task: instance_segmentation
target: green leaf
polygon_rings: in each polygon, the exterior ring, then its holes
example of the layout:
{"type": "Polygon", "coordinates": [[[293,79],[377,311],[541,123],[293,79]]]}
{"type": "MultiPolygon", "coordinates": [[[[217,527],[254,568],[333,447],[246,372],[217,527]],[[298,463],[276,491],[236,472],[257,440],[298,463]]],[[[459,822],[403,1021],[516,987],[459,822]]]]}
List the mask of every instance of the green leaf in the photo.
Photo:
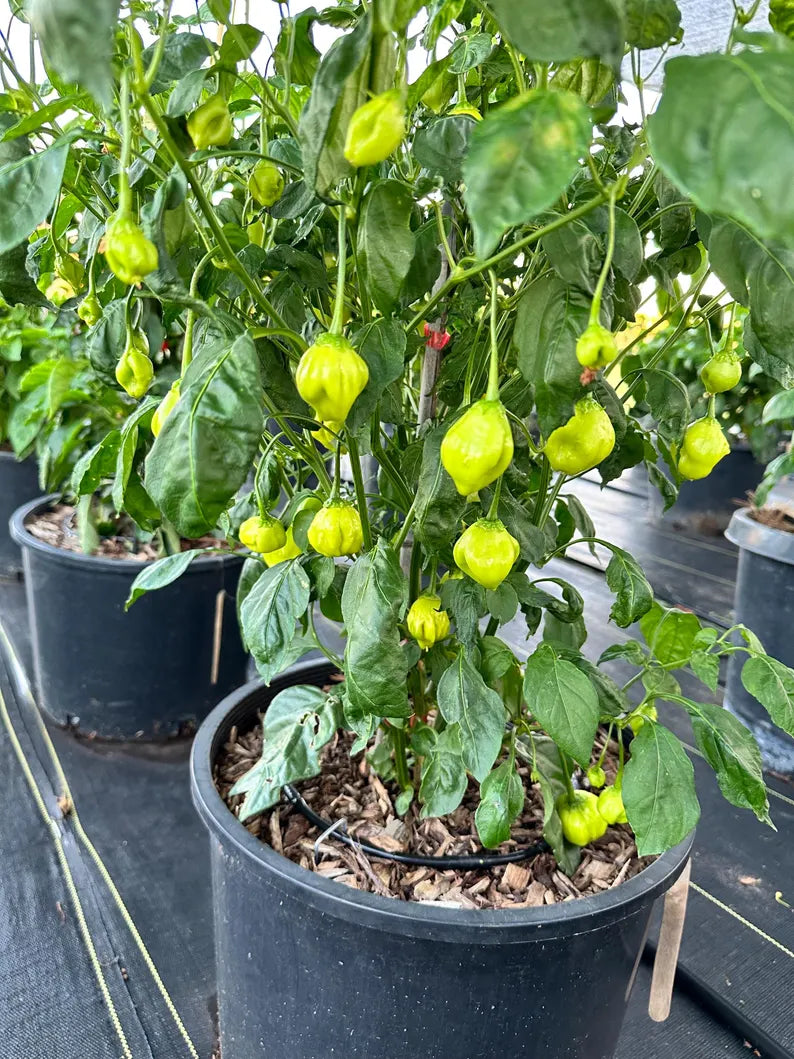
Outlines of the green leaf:
{"type": "Polygon", "coordinates": [[[298,559],[280,563],[264,571],[251,588],[240,608],[241,624],[245,641],[256,662],[258,671],[267,684],[291,662],[290,649],[296,634],[296,623],[307,611],[310,595],[310,581],[298,559]]]}
{"type": "Polygon", "coordinates": [[[466,790],[468,781],[462,755],[460,729],[457,724],[452,724],[436,736],[435,742],[425,758],[419,795],[423,805],[422,818],[445,816],[455,811],[461,802],[466,790]]]}
{"type": "Polygon", "coordinates": [[[701,650],[693,650],[689,662],[691,668],[696,677],[709,688],[712,692],[716,692],[718,686],[720,670],[719,657],[701,650]]]}
{"type": "Polygon", "coordinates": [[[165,516],[185,538],[192,539],[211,531],[245,480],[253,461],[264,426],[259,361],[255,345],[247,333],[230,343],[226,340],[206,343],[195,355],[184,376],[179,402],[166,420],[146,460],[146,488],[165,516]]]}
{"type": "Polygon", "coordinates": [[[589,763],[600,713],[597,694],[588,678],[570,662],[559,658],[551,646],[543,642],[527,660],[524,681],[524,695],[529,711],[564,752],[584,766],[589,763]]]}
{"type": "Polygon", "coordinates": [[[441,463],[440,454],[441,443],[448,428],[448,423],[444,423],[429,431],[424,440],[421,465],[416,495],[415,520],[415,536],[432,555],[449,546],[450,527],[458,524],[466,505],[466,499],[459,494],[452,479],[441,463]]]}
{"type": "Polygon", "coordinates": [[[763,768],[760,750],[751,731],[726,709],[713,704],[688,702],[687,708],[692,720],[693,730],[697,744],[707,761],[716,773],[721,792],[730,803],[739,807],[751,809],[761,821],[770,823],[768,798],[763,775],[763,768]]]}
{"type": "Polygon", "coordinates": [[[129,594],[125,604],[125,612],[142,596],[148,592],[162,588],[170,584],[181,576],[196,557],[205,553],[206,549],[192,549],[166,556],[146,566],[136,577],[131,586],[129,594]]]}
{"type": "Polygon", "coordinates": [[[499,695],[487,686],[479,672],[467,658],[465,648],[461,648],[456,661],[445,671],[438,685],[437,694],[438,707],[443,717],[449,724],[458,723],[460,730],[461,750],[465,766],[478,781],[482,782],[488,774],[500,752],[505,732],[506,711],[499,695]]]}
{"type": "Polygon", "coordinates": [[[0,252],[10,251],[27,238],[48,215],[54,204],[61,185],[69,147],[68,142],[60,141],[48,149],[5,164],[0,167],[0,198],[4,204],[0,214],[0,252]]]}
{"type": "Polygon", "coordinates": [[[775,393],[763,408],[762,423],[765,424],[785,420],[794,419],[794,390],[787,390],[775,393]]]}
{"type": "Polygon", "coordinates": [[[655,488],[659,492],[663,502],[663,512],[668,511],[676,501],[678,496],[678,489],[659,466],[655,463],[647,462],[646,464],[650,485],[655,488]]]}
{"type": "Polygon", "coordinates": [[[681,14],[675,0],[625,0],[626,40],[631,46],[641,49],[659,48],[671,41],[677,41],[682,37],[681,22],[681,14]]]}
{"type": "Polygon", "coordinates": [[[292,17],[282,18],[281,31],[273,55],[277,73],[285,77],[289,69],[292,82],[304,85],[310,85],[315,74],[321,56],[314,44],[312,37],[312,26],[317,16],[313,8],[292,17]]]}
{"type": "Polygon", "coordinates": [[[517,663],[515,656],[509,646],[495,636],[486,636],[481,639],[480,646],[481,659],[480,664],[480,670],[486,683],[493,685],[507,674],[517,663]]]}
{"type": "Polygon", "coordinates": [[[408,586],[396,551],[381,537],[374,550],[359,557],[348,571],[341,602],[342,615],[348,633],[345,654],[345,692],[352,714],[364,718],[407,717],[412,713],[407,694],[406,675],[409,666],[400,646],[400,634],[398,626],[407,608],[408,586]]]}
{"type": "MultiPolygon", "coordinates": [[[[173,82],[178,81],[201,66],[208,58],[212,50],[210,42],[201,33],[182,32],[166,34],[161,59],[152,88],[153,93],[159,93],[169,88],[173,82]]],[[[143,53],[144,64],[148,65],[154,54],[156,44],[152,44],[143,53]]],[[[224,35],[224,46],[227,39],[224,35]]]]}
{"type": "Polygon", "coordinates": [[[689,238],[693,223],[691,206],[679,190],[667,178],[663,173],[659,172],[655,176],[653,186],[661,212],[657,215],[660,227],[659,244],[663,250],[676,250],[685,245],[689,238]]]}
{"type": "Polygon", "coordinates": [[[227,65],[235,66],[241,61],[249,59],[256,50],[263,37],[263,32],[250,24],[232,22],[223,37],[219,57],[220,62],[227,65]]]}
{"type": "Polygon", "coordinates": [[[624,30],[620,6],[613,0],[558,0],[553,5],[544,0],[490,0],[489,6],[508,39],[531,60],[562,62],[578,58],[596,56],[616,67],[623,54],[624,30]]]}
{"type": "Polygon", "coordinates": [[[779,661],[767,655],[757,654],[747,659],[742,668],[741,678],[744,688],[766,709],[774,723],[790,735],[794,737],[794,671],[779,661]]]}
{"type": "Polygon", "coordinates": [[[514,759],[511,758],[503,762],[483,780],[480,790],[480,801],[475,814],[475,822],[480,840],[486,848],[495,848],[509,839],[512,824],[523,809],[525,797],[524,787],[516,768],[514,759]]]}
{"type": "Polygon", "coordinates": [[[640,628],[653,656],[663,665],[682,666],[688,664],[694,645],[695,639],[701,629],[700,621],[694,613],[676,608],[666,608],[655,602],[639,621],[640,628]]]}
{"type": "Polygon", "coordinates": [[[543,237],[542,244],[552,266],[562,281],[577,286],[590,294],[594,292],[600,271],[603,257],[602,248],[598,238],[583,220],[575,220],[553,230],[543,237]]]}
{"type": "Polygon", "coordinates": [[[346,427],[355,432],[369,421],[387,387],[402,376],[407,342],[404,329],[396,319],[379,318],[364,327],[354,337],[354,343],[360,356],[366,361],[369,371],[369,377],[366,387],[357,399],[346,420],[346,427]]]}
{"type": "Polygon", "coordinates": [[[459,37],[455,42],[449,53],[450,60],[448,70],[454,74],[462,74],[479,65],[490,55],[493,45],[493,40],[489,34],[481,33],[475,33],[459,37]]]}
{"type": "Polygon", "coordinates": [[[615,718],[631,711],[631,705],[626,694],[612,678],[583,656],[579,654],[571,657],[571,661],[581,672],[585,674],[596,691],[601,717],[605,719],[615,718]]]}
{"type": "Polygon", "coordinates": [[[586,295],[553,276],[546,276],[532,282],[520,298],[516,318],[513,341],[517,351],[519,369],[524,378],[535,387],[538,420],[542,433],[546,435],[573,415],[574,400],[581,394],[581,368],[575,356],[576,341],[587,326],[591,302],[586,295]]]}
{"type": "Polygon", "coordinates": [[[794,53],[787,51],[742,52],[733,54],[714,54],[674,58],[666,63],[664,92],[656,112],[649,118],[648,133],[655,161],[671,180],[703,210],[732,217],[744,223],[764,239],[794,239],[794,187],[787,176],[794,166],[794,105],[790,90],[794,75],[794,53]],[[740,112],[742,121],[734,120],[740,112]]]}
{"type": "Polygon", "coordinates": [[[320,772],[319,750],[330,740],[340,723],[338,698],[313,686],[297,685],[285,689],[276,695],[271,702],[264,720],[262,754],[259,760],[234,786],[231,793],[246,795],[239,816],[243,822],[277,803],[283,785],[314,776],[320,772]]]}
{"type": "Polygon", "coordinates": [[[112,498],[116,511],[120,513],[125,510],[125,502],[127,489],[133,472],[139,437],[139,425],[144,418],[153,414],[155,403],[150,399],[143,402],[128,417],[120,433],[120,443],[117,453],[114,477],[112,488],[112,498]]]}
{"type": "Polygon", "coordinates": [[[474,231],[476,252],[480,259],[489,255],[506,229],[528,221],[552,205],[566,188],[577,171],[580,159],[588,153],[592,131],[590,112],[584,103],[572,93],[536,89],[491,112],[472,129],[469,147],[463,166],[465,186],[464,198],[474,231]]]}
{"type": "Polygon", "coordinates": [[[581,855],[579,847],[567,841],[564,836],[559,815],[556,809],[556,799],[567,790],[562,762],[559,750],[552,740],[542,735],[534,735],[532,741],[533,753],[524,755],[533,763],[543,799],[544,807],[543,835],[550,846],[560,867],[569,876],[573,875],[579,863],[581,855]]]}
{"type": "Polygon", "coordinates": [[[620,627],[625,628],[637,620],[650,609],[653,603],[653,592],[638,562],[625,550],[609,545],[612,552],[612,558],[607,566],[605,574],[608,587],[616,594],[616,599],[610,611],[610,618],[620,627]]]}
{"type": "Polygon", "coordinates": [[[612,644],[603,651],[598,660],[599,665],[606,661],[615,660],[625,660],[637,666],[645,665],[646,655],[642,647],[638,641],[634,640],[630,640],[623,643],[612,644]]]}
{"type": "Polygon", "coordinates": [[[64,81],[78,83],[88,91],[106,108],[111,105],[112,75],[111,64],[115,43],[115,36],[119,15],[119,0],[57,0],[33,0],[29,10],[31,25],[39,39],[46,59],[64,81]]]}
{"type": "Polygon", "coordinates": [[[75,465],[71,476],[70,487],[76,498],[86,494],[93,494],[98,488],[103,479],[111,476],[114,472],[122,433],[118,430],[112,430],[104,438],[81,456],[75,465]]]}
{"type": "Polygon", "coordinates": [[[236,597],[236,613],[242,639],[247,651],[248,647],[245,641],[245,631],[242,625],[241,608],[248,595],[260,577],[267,568],[259,558],[251,556],[244,561],[237,586],[236,597]]]}
{"type": "Polygon", "coordinates": [[[411,192],[398,180],[382,180],[372,185],[364,200],[358,228],[357,245],[357,262],[365,285],[376,307],[384,314],[388,314],[398,299],[404,282],[409,272],[415,251],[415,240],[410,224],[414,201],[411,192]]]}
{"type": "Polygon", "coordinates": [[[659,854],[681,842],[695,827],[700,815],[700,808],[695,790],[693,766],[680,741],[672,732],[660,725],[647,720],[631,743],[631,756],[625,768],[622,791],[627,816],[635,834],[639,856],[659,854]]]}
{"type": "Polygon", "coordinates": [[[439,588],[444,609],[450,614],[454,622],[459,640],[468,647],[473,646],[476,638],[479,622],[486,612],[485,589],[471,579],[463,577],[446,580],[439,588]]]}
{"type": "Polygon", "coordinates": [[[500,624],[505,624],[512,620],[518,609],[519,602],[516,591],[506,580],[494,590],[486,590],[486,605],[489,613],[498,620],[500,624]]]}
{"type": "Polygon", "coordinates": [[[23,241],[20,245],[0,254],[0,294],[11,306],[20,303],[27,305],[46,306],[47,301],[38,289],[33,279],[26,270],[27,243],[23,241]]]}
{"type": "MultiPolygon", "coordinates": [[[[433,120],[426,125],[418,129],[414,139],[413,152],[417,161],[432,174],[441,176],[444,180],[451,183],[460,180],[462,163],[467,151],[475,120],[471,116],[453,114],[433,120]]],[[[439,238],[436,232],[436,243],[439,238]]]]}

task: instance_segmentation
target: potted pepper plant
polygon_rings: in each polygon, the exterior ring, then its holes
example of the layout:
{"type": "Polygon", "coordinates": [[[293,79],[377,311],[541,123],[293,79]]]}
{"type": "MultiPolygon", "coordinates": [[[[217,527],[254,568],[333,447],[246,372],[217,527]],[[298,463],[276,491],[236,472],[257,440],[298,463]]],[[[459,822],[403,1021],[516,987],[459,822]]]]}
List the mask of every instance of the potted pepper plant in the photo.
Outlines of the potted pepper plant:
{"type": "MultiPolygon", "coordinates": [[[[793,147],[789,92],[794,56],[774,33],[750,35],[738,9],[727,48],[710,56],[670,58],[657,112],[631,124],[618,117],[621,59],[630,50],[639,90],[645,52],[681,39],[676,3],[409,3],[391,0],[282,14],[271,55],[260,25],[234,22],[227,5],[212,2],[186,23],[166,5],[142,4],[98,33],[86,7],[58,20],[44,0],[31,9],[48,70],[85,91],[73,136],[42,122],[40,151],[62,175],[62,155],[95,159],[68,169],[115,302],[150,305],[183,327],[179,387],[158,404],[158,434],[146,453],[140,482],[162,517],[185,539],[222,527],[249,550],[237,596],[242,634],[263,679],[229,696],[202,724],[192,754],[193,799],[212,836],[221,1043],[225,1059],[246,1059],[266,1045],[277,1059],[337,1054],[401,1059],[511,1052],[602,1059],[613,1054],[653,903],[683,871],[699,812],[689,756],[656,705],[682,710],[727,799],[769,819],[760,755],[751,733],[724,708],[684,696],[674,672],[689,666],[713,695],[722,657],[741,656],[747,684],[777,724],[791,729],[793,676],[743,627],[723,633],[657,601],[633,556],[607,541],[613,623],[627,632],[593,658],[585,652],[584,601],[558,562],[572,542],[596,542],[591,521],[568,485],[596,467],[605,483],[661,454],[680,478],[704,479],[730,448],[712,407],[693,415],[686,387],[652,355],[617,389],[608,374],[632,353],[615,338],[635,319],[648,279],[675,290],[673,341],[693,313],[747,305],[746,353],[787,386],[791,272],[779,265],[794,226],[794,201],[779,173],[793,147]],[[703,270],[688,276],[680,255],[649,263],[650,233],[671,231],[700,254],[703,270]],[[89,31],[96,46],[78,62],[70,43],[89,31]],[[322,54],[314,42],[315,27],[333,27],[334,43],[322,54]],[[174,210],[186,217],[177,245],[166,244],[174,210]],[[710,275],[719,280],[705,307],[698,300],[710,275]],[[637,415],[640,393],[656,426],[637,415]]],[[[130,600],[184,576],[201,549],[154,563],[133,585],[130,600]]],[[[38,207],[58,212],[59,180],[38,207]]]]}

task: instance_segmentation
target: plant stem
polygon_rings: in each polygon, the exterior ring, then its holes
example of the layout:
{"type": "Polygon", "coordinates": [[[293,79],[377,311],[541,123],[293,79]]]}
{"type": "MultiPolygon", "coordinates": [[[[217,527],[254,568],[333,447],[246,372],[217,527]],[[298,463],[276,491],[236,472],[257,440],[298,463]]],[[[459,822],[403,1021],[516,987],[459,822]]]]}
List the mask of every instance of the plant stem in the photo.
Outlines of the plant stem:
{"type": "Polygon", "coordinates": [[[407,757],[407,743],[405,729],[391,725],[389,729],[393,750],[397,781],[402,790],[412,786],[407,757]]]}
{"type": "Polygon", "coordinates": [[[118,182],[119,204],[119,212],[123,217],[130,214],[132,201],[128,173],[131,157],[131,133],[130,110],[129,71],[125,68],[121,73],[120,90],[120,102],[122,133],[120,161],[118,182]]]}
{"type": "Polygon", "coordinates": [[[489,371],[487,394],[487,400],[492,401],[498,400],[499,394],[499,359],[497,337],[497,324],[498,302],[497,281],[496,276],[492,269],[489,269],[490,291],[490,348],[489,371]]]}
{"type": "Polygon", "coordinates": [[[606,252],[602,267],[592,299],[589,320],[590,325],[599,323],[602,297],[607,277],[611,267],[614,252],[615,240],[615,187],[610,188],[608,201],[609,209],[609,222],[606,252]]]}
{"type": "Polygon", "coordinates": [[[372,548],[372,537],[368,511],[359,451],[357,442],[352,431],[347,430],[347,441],[355,487],[357,504],[362,526],[363,543],[365,552],[372,548]]]}
{"type": "Polygon", "coordinates": [[[338,245],[337,278],[333,316],[330,328],[330,334],[337,335],[342,335],[345,304],[346,258],[346,208],[343,204],[338,207],[338,245]]]}

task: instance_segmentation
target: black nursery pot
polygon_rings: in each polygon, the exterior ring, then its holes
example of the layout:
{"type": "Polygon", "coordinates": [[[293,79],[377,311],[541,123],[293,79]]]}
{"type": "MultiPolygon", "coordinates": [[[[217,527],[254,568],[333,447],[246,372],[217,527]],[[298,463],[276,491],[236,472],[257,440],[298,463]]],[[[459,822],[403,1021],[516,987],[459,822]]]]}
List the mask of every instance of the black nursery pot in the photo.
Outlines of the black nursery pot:
{"type": "MultiPolygon", "coordinates": [[[[741,509],[734,514],[725,536],[740,548],[735,593],[734,620],[745,625],[756,633],[768,654],[789,666],[794,666],[794,534],[764,525],[751,518],[748,509],[741,509]]],[[[794,774],[794,740],[773,725],[766,711],[744,688],[741,679],[741,669],[747,657],[744,651],[731,656],[727,675],[725,704],[750,727],[759,743],[766,767],[785,773],[794,774]]]]}
{"type": "Polygon", "coordinates": [[[13,452],[0,451],[0,577],[15,577],[22,572],[22,555],[19,547],[12,538],[9,531],[9,520],[16,509],[40,494],[37,465],[34,459],[19,461],[13,452]]]}
{"type": "Polygon", "coordinates": [[[272,1059],[480,1059],[505,1056],[540,1059],[609,1059],[613,1056],[655,900],[673,884],[689,857],[691,837],[627,883],[593,897],[540,908],[466,911],[434,904],[409,903],[352,890],[298,866],[252,836],[226,807],[213,784],[213,766],[234,724],[246,730],[279,690],[298,683],[324,684],[331,671],[325,662],[298,664],[267,688],[255,681],[226,698],[201,725],[192,750],[191,775],[193,800],[211,836],[221,1048],[224,1059],[246,1059],[265,1053],[272,1059]]]}
{"type": "MultiPolygon", "coordinates": [[[[764,466],[756,461],[749,447],[738,446],[717,464],[712,472],[705,479],[682,482],[675,504],[667,511],[663,513],[663,501],[657,489],[650,484],[648,491],[648,520],[655,522],[660,520],[682,524],[700,532],[709,533],[726,528],[736,507],[737,501],[744,501],[748,492],[756,489],[763,475],[764,466]]],[[[661,460],[659,467],[669,476],[666,466],[661,460]]]]}
{"type": "Polygon", "coordinates": [[[11,534],[22,549],[33,649],[35,680],[40,708],[57,723],[70,725],[82,732],[113,739],[160,740],[191,730],[225,694],[245,680],[247,657],[240,640],[234,600],[243,558],[227,554],[196,558],[176,582],[140,598],[126,614],[123,609],[132,583],[146,562],[85,555],[56,548],[35,538],[25,527],[26,519],[47,509],[54,498],[41,498],[18,509],[11,519],[11,534]],[[212,681],[217,597],[224,592],[217,682],[212,681]]]}

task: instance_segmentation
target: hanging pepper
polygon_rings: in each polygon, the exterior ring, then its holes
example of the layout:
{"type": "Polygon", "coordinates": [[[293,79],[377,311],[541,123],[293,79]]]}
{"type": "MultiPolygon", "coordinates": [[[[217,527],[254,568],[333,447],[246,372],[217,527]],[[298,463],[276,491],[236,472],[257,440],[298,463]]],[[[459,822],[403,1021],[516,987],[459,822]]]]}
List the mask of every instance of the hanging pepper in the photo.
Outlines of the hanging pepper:
{"type": "Polygon", "coordinates": [[[292,527],[290,527],[286,530],[285,539],[285,544],[279,549],[262,554],[262,559],[268,567],[273,567],[279,563],[293,559],[300,555],[302,551],[294,539],[292,527]]]}
{"type": "Polygon", "coordinates": [[[598,764],[587,769],[586,776],[591,787],[595,788],[599,788],[603,787],[606,781],[606,775],[603,767],[598,764]]]}
{"type": "Polygon", "coordinates": [[[603,368],[614,360],[618,354],[618,349],[615,338],[612,332],[598,322],[589,324],[585,330],[579,337],[576,344],[576,353],[577,359],[582,366],[591,369],[603,368]]]}
{"type": "Polygon", "coordinates": [[[637,708],[629,718],[629,725],[635,736],[646,723],[646,719],[652,722],[656,722],[658,718],[658,712],[655,705],[645,705],[637,708]]]}
{"type": "Polygon", "coordinates": [[[398,89],[393,89],[376,96],[361,106],[353,113],[348,126],[344,152],[344,156],[351,165],[358,167],[373,165],[385,160],[402,142],[406,134],[405,111],[401,93],[398,89]]]}
{"type": "Polygon", "coordinates": [[[561,822],[564,836],[570,842],[580,847],[585,846],[603,836],[607,828],[607,822],[598,811],[598,797],[590,791],[576,790],[571,793],[565,793],[559,796],[556,802],[556,806],[561,822]]]}
{"type": "Polygon", "coordinates": [[[487,589],[494,590],[500,585],[510,571],[520,552],[518,541],[509,533],[499,519],[480,519],[467,528],[458,539],[453,550],[455,563],[465,574],[487,589]]]}
{"type": "Polygon", "coordinates": [[[87,326],[92,327],[102,318],[102,307],[98,299],[95,294],[89,293],[79,304],[76,311],[78,316],[87,326]]]}
{"type": "Polygon", "coordinates": [[[564,425],[553,430],[546,443],[544,450],[552,469],[570,475],[577,475],[598,465],[611,453],[615,443],[614,429],[607,413],[595,400],[591,394],[576,402],[574,414],[564,425]]]}
{"type": "Polygon", "coordinates": [[[231,140],[234,130],[232,118],[226,101],[221,94],[215,94],[191,113],[187,120],[187,130],[196,150],[206,149],[213,146],[225,146],[231,140]]]}
{"type": "Polygon", "coordinates": [[[702,367],[700,373],[701,380],[708,394],[715,394],[725,392],[734,388],[742,377],[741,360],[732,350],[718,350],[702,367]]]}
{"type": "Polygon", "coordinates": [[[363,545],[363,536],[361,520],[357,508],[348,502],[337,499],[331,499],[317,512],[308,529],[308,539],[311,546],[321,554],[332,557],[350,555],[360,551],[363,545]]]}
{"type": "Polygon", "coordinates": [[[719,424],[713,416],[707,415],[687,426],[678,458],[678,469],[683,478],[694,480],[705,478],[710,474],[718,462],[730,452],[730,445],[719,424]]]}
{"type": "Polygon", "coordinates": [[[628,823],[621,792],[617,786],[607,786],[599,795],[597,801],[598,812],[609,825],[628,823]]]}
{"type": "Polygon", "coordinates": [[[260,554],[275,552],[284,548],[287,542],[287,536],[283,526],[279,520],[269,515],[256,515],[247,519],[241,524],[238,535],[240,542],[252,551],[260,554]]]}
{"type": "Polygon", "coordinates": [[[141,229],[131,217],[117,212],[107,223],[104,238],[104,253],[109,268],[126,285],[138,285],[144,277],[158,268],[158,252],[155,244],[146,237],[141,229]]]}
{"type": "Polygon", "coordinates": [[[295,379],[299,394],[314,410],[318,421],[343,424],[353,404],[365,387],[369,378],[369,371],[366,363],[347,340],[340,335],[326,333],[319,336],[316,342],[303,353],[297,368],[295,379]]]}
{"type": "Polygon", "coordinates": [[[444,639],[448,635],[450,628],[450,619],[448,613],[441,609],[441,600],[437,595],[425,594],[416,599],[408,611],[406,622],[409,633],[417,642],[423,650],[427,650],[437,642],[444,639]]]}
{"type": "MultiPolygon", "coordinates": [[[[321,426],[318,430],[311,431],[312,436],[322,445],[329,450],[334,451],[338,442],[338,436],[343,428],[344,424],[337,422],[323,422],[321,426]]],[[[344,454],[347,450],[343,445],[341,450],[344,454]]]]}
{"type": "Polygon", "coordinates": [[[168,391],[159,404],[152,417],[151,426],[152,433],[154,437],[158,436],[166,420],[175,408],[180,396],[180,380],[176,380],[171,386],[168,391]]]}
{"type": "Polygon", "coordinates": [[[514,447],[510,424],[501,401],[484,398],[475,403],[449,428],[443,439],[440,452],[442,464],[452,478],[459,493],[465,496],[479,491],[495,481],[508,467],[513,457],[514,447]]]}
{"type": "Polygon", "coordinates": [[[284,177],[274,164],[265,160],[261,160],[255,166],[248,179],[248,190],[253,199],[262,207],[271,207],[280,199],[284,188],[284,177]]]}
{"type": "Polygon", "coordinates": [[[115,377],[120,386],[132,397],[137,400],[143,397],[151,384],[154,374],[154,370],[152,362],[148,355],[149,346],[146,336],[142,331],[137,330],[128,332],[126,348],[118,362],[115,371],[115,377]]]}
{"type": "Polygon", "coordinates": [[[76,291],[70,282],[62,277],[56,276],[49,284],[46,289],[45,295],[52,304],[59,308],[68,301],[75,297],[76,291]]]}

